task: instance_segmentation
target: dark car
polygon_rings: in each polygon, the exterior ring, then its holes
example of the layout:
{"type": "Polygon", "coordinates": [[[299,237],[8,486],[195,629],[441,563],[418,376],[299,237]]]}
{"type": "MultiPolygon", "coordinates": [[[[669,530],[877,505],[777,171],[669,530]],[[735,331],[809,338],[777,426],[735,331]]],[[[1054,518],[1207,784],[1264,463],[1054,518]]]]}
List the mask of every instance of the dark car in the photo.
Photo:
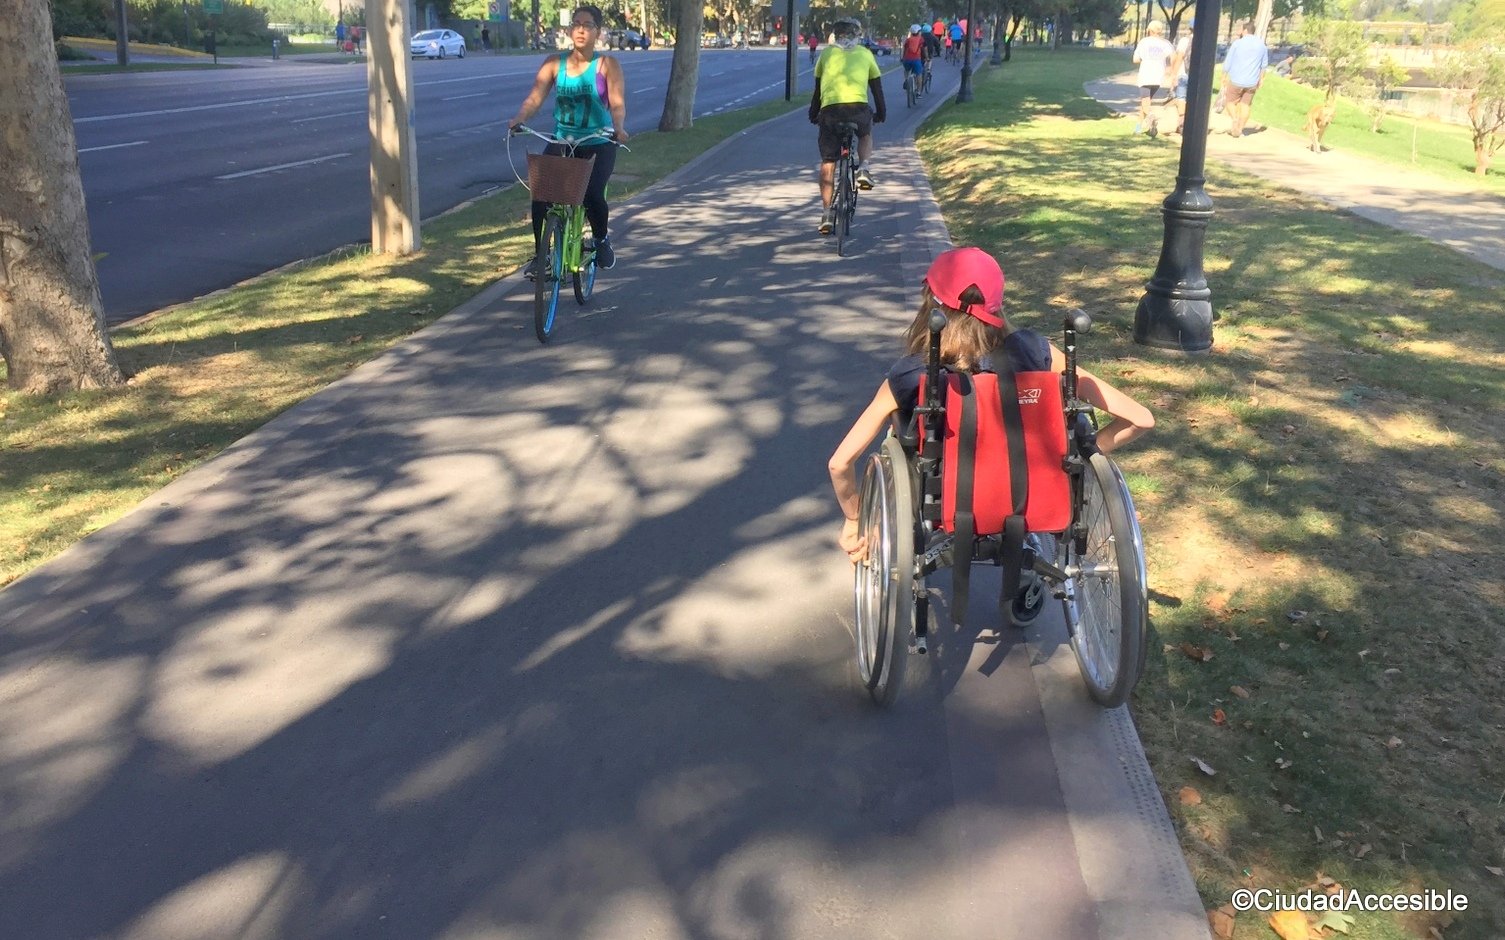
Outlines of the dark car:
{"type": "Polygon", "coordinates": [[[609,31],[606,36],[606,45],[608,49],[647,49],[651,48],[651,42],[638,31],[631,29],[615,29],[609,31]]]}
{"type": "Polygon", "coordinates": [[[889,43],[882,41],[876,41],[867,37],[863,37],[859,42],[876,56],[885,55],[891,55],[893,51],[893,46],[889,43]]]}

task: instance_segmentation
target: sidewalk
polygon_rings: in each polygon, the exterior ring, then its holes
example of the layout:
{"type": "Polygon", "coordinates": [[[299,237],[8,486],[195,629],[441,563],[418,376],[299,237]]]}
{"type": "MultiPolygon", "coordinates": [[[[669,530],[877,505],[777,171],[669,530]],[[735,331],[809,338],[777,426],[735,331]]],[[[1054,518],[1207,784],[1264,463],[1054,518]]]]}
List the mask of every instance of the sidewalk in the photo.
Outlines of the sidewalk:
{"type": "MultiPolygon", "coordinates": [[[[1208,139],[1207,158],[1316,197],[1359,216],[1445,245],[1498,269],[1505,270],[1505,199],[1430,174],[1410,173],[1399,167],[1338,150],[1313,153],[1301,137],[1269,127],[1236,140],[1226,135],[1227,119],[1213,114],[1212,133],[1208,139]]],[[[1138,110],[1138,90],[1130,73],[1084,86],[1088,94],[1120,113],[1131,114],[1138,110]]]]}
{"type": "Polygon", "coordinates": [[[880,186],[860,202],[852,258],[815,234],[814,133],[799,111],[744,133],[614,213],[618,268],[602,273],[591,306],[564,309],[550,346],[532,338],[530,286],[514,275],[152,496],[131,514],[0,593],[0,793],[6,794],[0,906],[15,937],[686,938],[1032,940],[1206,940],[1206,920],[1128,714],[1089,704],[1059,622],[1043,618],[1028,636],[995,631],[997,585],[983,568],[973,577],[972,624],[939,630],[898,708],[880,712],[855,692],[849,566],[833,545],[838,523],[824,462],[895,356],[926,264],[946,238],[911,136],[920,116],[898,98],[873,163],[880,186]]]}

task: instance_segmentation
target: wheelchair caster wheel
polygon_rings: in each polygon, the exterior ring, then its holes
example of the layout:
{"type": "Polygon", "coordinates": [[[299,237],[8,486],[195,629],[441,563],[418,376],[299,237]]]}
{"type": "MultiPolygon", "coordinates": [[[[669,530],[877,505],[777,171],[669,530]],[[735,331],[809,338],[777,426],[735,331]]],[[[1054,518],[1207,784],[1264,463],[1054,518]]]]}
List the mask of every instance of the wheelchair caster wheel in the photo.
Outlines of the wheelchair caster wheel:
{"type": "Polygon", "coordinates": [[[1033,622],[1044,608],[1046,597],[1052,592],[1039,576],[1033,574],[1024,576],[1023,581],[1010,606],[1009,617],[1011,625],[1017,628],[1024,628],[1033,622]]]}

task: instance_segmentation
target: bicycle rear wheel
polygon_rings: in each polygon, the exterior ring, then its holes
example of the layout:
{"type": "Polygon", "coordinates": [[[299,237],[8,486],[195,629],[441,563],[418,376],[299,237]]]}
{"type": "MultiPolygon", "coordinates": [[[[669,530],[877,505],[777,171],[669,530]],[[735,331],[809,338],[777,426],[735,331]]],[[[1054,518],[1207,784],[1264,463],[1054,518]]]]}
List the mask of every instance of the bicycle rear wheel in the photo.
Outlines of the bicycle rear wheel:
{"type": "Polygon", "coordinates": [[[913,108],[917,103],[917,95],[916,82],[913,73],[906,72],[904,80],[904,85],[908,107],[913,108]]]}
{"type": "Polygon", "coordinates": [[[554,327],[563,277],[563,254],[562,247],[563,221],[552,211],[545,220],[541,236],[535,276],[535,332],[540,342],[548,342],[554,327]]]}
{"type": "Polygon", "coordinates": [[[1093,454],[1084,471],[1081,516],[1086,525],[1086,537],[1081,552],[1074,538],[1064,538],[1067,563],[1081,569],[1068,585],[1065,610],[1073,648],[1090,697],[1104,707],[1115,707],[1125,702],[1139,679],[1145,659],[1147,600],[1143,545],[1129,491],[1116,466],[1103,454],[1093,454]]]}
{"type": "Polygon", "coordinates": [[[838,161],[835,170],[835,191],[832,205],[837,242],[838,256],[844,255],[845,241],[850,231],[848,207],[853,197],[852,184],[851,157],[845,153],[838,161]]]}

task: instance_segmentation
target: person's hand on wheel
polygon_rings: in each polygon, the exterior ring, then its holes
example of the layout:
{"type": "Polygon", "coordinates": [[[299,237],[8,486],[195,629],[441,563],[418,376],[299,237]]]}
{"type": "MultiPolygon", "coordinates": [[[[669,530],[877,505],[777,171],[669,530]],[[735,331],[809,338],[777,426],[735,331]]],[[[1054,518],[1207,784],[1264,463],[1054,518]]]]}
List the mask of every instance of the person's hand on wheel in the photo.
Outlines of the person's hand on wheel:
{"type": "Polygon", "coordinates": [[[851,562],[855,564],[864,560],[865,550],[865,544],[858,531],[858,521],[853,519],[846,519],[843,524],[838,540],[840,546],[848,555],[851,562]]]}

